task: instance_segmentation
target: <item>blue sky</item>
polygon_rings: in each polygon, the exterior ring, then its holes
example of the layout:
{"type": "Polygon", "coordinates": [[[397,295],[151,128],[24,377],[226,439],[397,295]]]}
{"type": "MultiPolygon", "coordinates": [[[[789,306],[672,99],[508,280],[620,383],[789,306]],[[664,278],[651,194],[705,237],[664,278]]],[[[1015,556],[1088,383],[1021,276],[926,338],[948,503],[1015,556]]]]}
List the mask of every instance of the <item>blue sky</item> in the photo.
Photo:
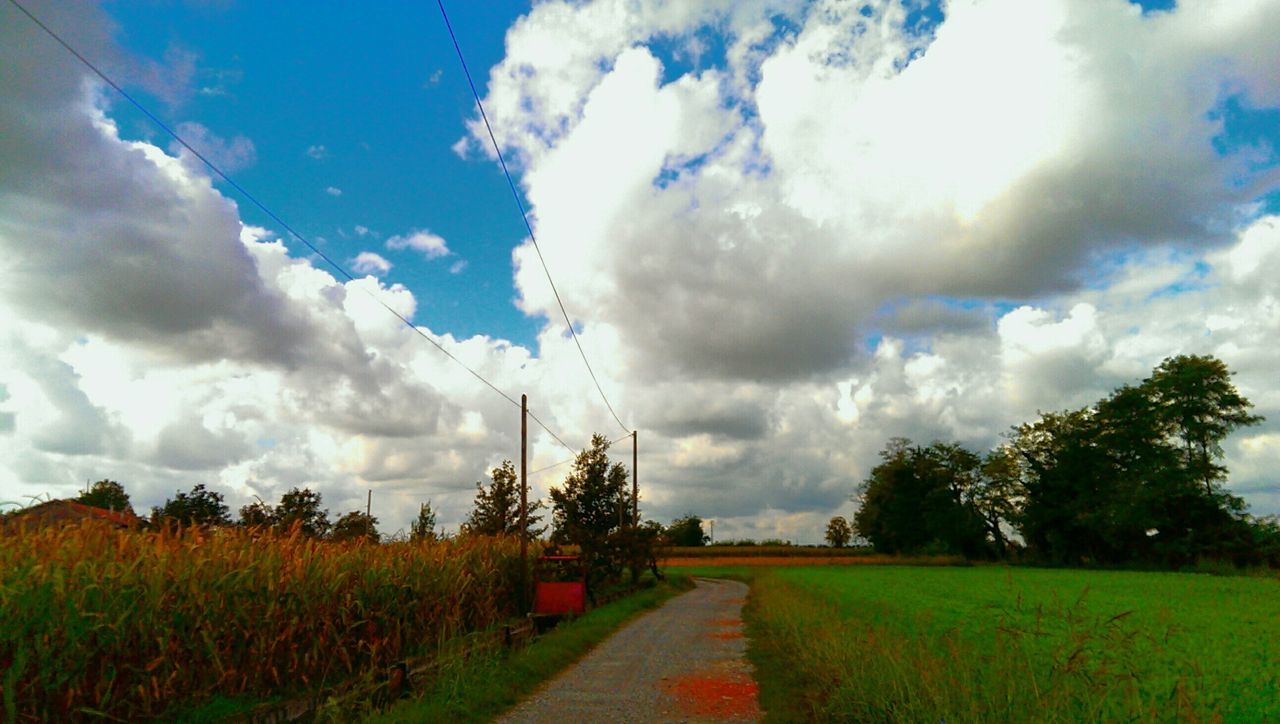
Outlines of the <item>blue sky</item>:
{"type": "MultiPolygon", "coordinates": [[[[830,515],[853,513],[851,494],[888,438],[947,439],[985,450],[1039,411],[1087,405],[1177,353],[1220,355],[1268,422],[1225,445],[1235,489],[1260,513],[1280,512],[1280,397],[1274,392],[1280,330],[1280,109],[1280,0],[1144,2],[1141,14],[1123,0],[956,1],[945,19],[936,4],[904,0],[780,2],[450,2],[450,15],[497,132],[535,209],[538,239],[601,383],[627,426],[640,430],[644,514],[665,521],[691,511],[716,520],[718,536],[817,540],[830,515]]],[[[156,114],[226,160],[243,186],[350,270],[358,253],[377,253],[393,266],[374,283],[339,284],[289,238],[290,259],[270,243],[240,240],[241,222],[284,232],[220,182],[207,192],[203,170],[174,163],[175,149],[147,119],[109,92],[85,101],[86,71],[0,2],[0,120],[0,248],[12,262],[0,300],[0,499],[68,492],[103,475],[126,482],[144,508],[200,481],[222,491],[234,507],[305,484],[320,491],[335,513],[363,506],[368,489],[388,531],[403,526],[420,501],[431,500],[450,527],[462,519],[484,470],[519,451],[513,408],[360,294],[403,283],[417,302],[415,322],[458,339],[452,347],[507,393],[527,392],[556,433],[575,446],[615,426],[589,380],[531,250],[505,178],[467,129],[475,108],[435,2],[383,4],[23,0],[100,61],[156,114]],[[386,242],[422,229],[443,237],[452,253],[437,259],[386,242]],[[118,125],[124,144],[95,125],[99,112],[118,125]],[[451,150],[469,136],[468,159],[451,150]]],[[[564,460],[564,449],[535,429],[531,468],[564,460]]],[[[559,468],[532,480],[537,495],[558,482],[559,468]]]]}
{"type": "MultiPolygon", "coordinates": [[[[106,6],[120,27],[120,44],[140,56],[159,60],[189,53],[195,60],[194,92],[178,100],[158,98],[135,83],[130,89],[170,125],[195,120],[220,137],[247,136],[257,149],[255,162],[231,174],[264,203],[350,270],[350,260],[361,251],[373,250],[395,265],[385,280],[406,285],[418,298],[417,322],[460,337],[483,334],[532,347],[544,319],[527,317],[514,306],[511,251],[527,234],[498,167],[474,152],[465,160],[452,151],[475,107],[435,3],[353,5],[223,2],[112,2],[106,6]],[[427,261],[412,250],[384,249],[385,238],[425,228],[443,237],[454,255],[427,261]],[[356,227],[371,229],[372,235],[358,236],[356,227]]],[[[491,68],[503,59],[505,31],[529,8],[529,2],[495,1],[450,3],[450,17],[482,94],[491,68]]],[[[707,27],[698,33],[699,53],[688,52],[686,38],[658,37],[650,46],[664,66],[664,82],[724,63],[725,37],[707,27]]],[[[1280,147],[1280,112],[1252,109],[1233,99],[1222,112],[1228,131],[1217,140],[1224,153],[1260,141],[1280,147]]],[[[121,101],[113,109],[126,137],[156,138],[160,131],[121,101]]],[[[919,34],[930,34],[943,17],[937,3],[924,3],[912,11],[907,22],[919,34]]],[[[248,222],[273,226],[261,212],[242,201],[242,214],[248,222]]],[[[1172,9],[1172,0],[1135,0],[1147,12],[1172,9]]],[[[1280,209],[1280,193],[1261,200],[1280,209]]],[[[873,331],[866,340],[872,346],[881,336],[873,331]]]]}
{"type": "MultiPolygon", "coordinates": [[[[532,346],[540,321],[528,319],[513,306],[511,251],[527,234],[499,168],[484,158],[461,159],[450,148],[462,135],[475,106],[435,3],[346,4],[322,6],[315,3],[116,3],[106,6],[119,25],[122,45],[140,56],[159,59],[177,51],[196,54],[195,93],[176,106],[133,86],[152,111],[171,124],[194,120],[225,139],[241,134],[254,142],[256,163],[230,174],[246,189],[326,252],[344,263],[362,250],[375,250],[395,265],[386,280],[406,284],[420,301],[415,321],[460,336],[485,334],[532,346]],[[443,237],[455,256],[425,262],[413,250],[389,251],[377,239],[355,235],[357,225],[377,232],[383,238],[425,228],[443,237]],[[308,155],[308,149],[322,145],[326,152],[319,160],[308,155]],[[467,267],[455,275],[448,270],[458,260],[467,267]],[[330,187],[341,190],[340,197],[325,192],[330,187]]],[[[526,2],[454,2],[448,11],[473,72],[481,84],[502,57],[504,32],[527,7],[526,2]]],[[[158,132],[147,119],[118,101],[113,109],[127,137],[155,138],[158,132]]],[[[251,223],[273,226],[258,210],[241,201],[242,215],[251,223]]]]}

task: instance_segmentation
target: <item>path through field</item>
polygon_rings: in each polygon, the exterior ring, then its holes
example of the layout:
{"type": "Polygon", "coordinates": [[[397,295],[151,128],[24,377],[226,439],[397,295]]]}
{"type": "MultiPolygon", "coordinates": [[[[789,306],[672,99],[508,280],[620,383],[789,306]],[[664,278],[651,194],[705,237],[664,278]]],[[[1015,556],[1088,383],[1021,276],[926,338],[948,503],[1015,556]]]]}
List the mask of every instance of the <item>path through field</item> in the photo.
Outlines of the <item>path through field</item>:
{"type": "Polygon", "coordinates": [[[612,635],[575,666],[555,678],[499,721],[512,723],[541,722],[564,724],[583,722],[750,722],[762,719],[757,700],[757,688],[745,652],[741,612],[748,590],[747,585],[732,581],[697,579],[697,588],[636,619],[612,635]]]}

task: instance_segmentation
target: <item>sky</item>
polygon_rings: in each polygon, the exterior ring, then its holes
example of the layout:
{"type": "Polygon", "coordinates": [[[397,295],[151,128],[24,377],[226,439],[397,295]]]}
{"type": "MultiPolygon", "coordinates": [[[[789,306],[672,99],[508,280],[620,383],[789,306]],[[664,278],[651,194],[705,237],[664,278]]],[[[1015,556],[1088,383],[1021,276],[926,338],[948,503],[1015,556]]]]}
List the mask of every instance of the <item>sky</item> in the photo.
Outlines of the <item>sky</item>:
{"type": "MultiPolygon", "coordinates": [[[[519,409],[388,312],[393,308],[507,396],[529,395],[531,409],[572,449],[637,429],[642,515],[665,523],[688,512],[716,521],[716,537],[820,541],[827,518],[855,512],[854,495],[890,437],[955,441],[982,452],[1038,413],[1088,405],[1176,354],[1216,354],[1266,421],[1227,440],[1228,487],[1262,515],[1280,511],[1280,171],[1280,0],[1150,2],[1049,0],[577,1],[445,3],[559,296],[621,426],[605,407],[567,330],[435,4],[20,1],[353,278],[347,279],[193,157],[6,2],[0,15],[0,502],[71,496],[92,479],[120,480],[142,511],[202,482],[234,508],[305,485],[321,492],[332,517],[371,504],[384,532],[402,530],[429,499],[446,529],[457,529],[486,470],[519,454],[519,409]]],[[[530,469],[561,463],[573,453],[532,424],[530,469]]],[[[563,465],[531,476],[536,496],[564,479],[563,465]]]]}

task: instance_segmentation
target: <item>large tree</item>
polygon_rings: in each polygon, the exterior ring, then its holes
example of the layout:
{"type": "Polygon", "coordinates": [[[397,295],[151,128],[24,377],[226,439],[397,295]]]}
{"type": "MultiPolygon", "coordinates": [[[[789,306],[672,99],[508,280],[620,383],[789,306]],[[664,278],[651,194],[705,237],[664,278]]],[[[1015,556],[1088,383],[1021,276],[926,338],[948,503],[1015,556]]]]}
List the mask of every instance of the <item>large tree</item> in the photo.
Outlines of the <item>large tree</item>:
{"type": "Polygon", "coordinates": [[[595,433],[590,447],[579,454],[562,486],[551,488],[554,528],[552,539],[554,543],[578,545],[594,577],[617,575],[624,563],[617,550],[621,531],[631,525],[631,502],[627,470],[619,463],[611,463],[607,454],[610,442],[603,436],[595,433]]]}
{"type": "Polygon", "coordinates": [[[199,525],[214,526],[229,525],[231,521],[228,507],[224,502],[223,494],[208,490],[204,484],[196,484],[189,493],[179,491],[173,499],[166,499],[163,506],[152,508],[150,519],[152,524],[160,523],[167,520],[183,525],[199,525]]]}
{"type": "Polygon", "coordinates": [[[1174,439],[1181,444],[1185,469],[1205,487],[1206,495],[1216,495],[1218,485],[1225,477],[1227,469],[1218,462],[1223,458],[1222,440],[1233,430],[1261,422],[1263,417],[1249,413],[1253,404],[1241,395],[1231,381],[1231,374],[1224,362],[1211,356],[1178,355],[1164,360],[1142,384],[1153,404],[1158,419],[1172,429],[1174,439]]]}
{"type": "Polygon", "coordinates": [[[669,544],[675,546],[692,547],[705,546],[710,540],[704,531],[702,518],[691,513],[672,522],[665,530],[665,538],[669,544]]]}
{"type": "Polygon", "coordinates": [[[1024,498],[1019,516],[1019,529],[1031,549],[1042,558],[1063,562],[1151,560],[1176,565],[1203,556],[1234,556],[1250,537],[1242,500],[1222,489],[1221,442],[1230,431],[1262,419],[1248,412],[1250,403],[1232,387],[1225,364],[1213,358],[1180,356],[1165,360],[1141,385],[1121,387],[1095,405],[1072,412],[1042,414],[1040,420],[1017,427],[1010,443],[1022,462],[1024,498]]]}
{"type": "Polygon", "coordinates": [[[894,438],[881,453],[882,463],[875,467],[860,489],[860,508],[854,518],[854,529],[879,551],[889,553],[915,553],[919,552],[960,553],[971,556],[985,556],[991,553],[983,521],[968,500],[977,481],[981,461],[977,456],[958,445],[936,442],[927,447],[914,446],[908,439],[894,438]]]}
{"type": "MultiPolygon", "coordinates": [[[[484,535],[517,535],[520,529],[520,489],[519,480],[513,464],[510,460],[504,460],[502,464],[491,469],[489,486],[476,482],[476,493],[472,509],[463,525],[469,533],[484,535]]],[[[542,518],[540,511],[544,508],[540,500],[529,500],[526,513],[526,530],[530,539],[538,539],[545,531],[547,527],[538,525],[542,518]]]]}
{"type": "Polygon", "coordinates": [[[411,524],[410,540],[436,540],[440,537],[437,531],[437,515],[429,501],[421,505],[418,515],[411,524]]]}
{"type": "Polygon", "coordinates": [[[825,539],[828,545],[837,548],[842,548],[848,545],[852,537],[852,529],[847,520],[842,516],[836,516],[830,519],[825,532],[825,539]]]}
{"type": "Polygon", "coordinates": [[[276,524],[275,508],[260,499],[239,508],[239,525],[251,528],[270,528],[276,524]]]}
{"type": "Polygon", "coordinates": [[[86,505],[121,512],[134,513],[130,499],[123,486],[119,482],[104,479],[94,483],[79,495],[75,500],[86,505]]]}
{"type": "Polygon", "coordinates": [[[378,519],[361,511],[355,510],[342,515],[332,527],[330,539],[334,541],[364,540],[374,543],[379,543],[381,536],[377,529],[378,519]]]}
{"type": "Polygon", "coordinates": [[[313,537],[325,537],[331,528],[327,509],[321,508],[322,500],[321,494],[306,488],[293,488],[282,496],[281,502],[276,506],[274,513],[275,522],[282,531],[288,531],[295,523],[300,525],[301,532],[305,535],[313,537]]]}

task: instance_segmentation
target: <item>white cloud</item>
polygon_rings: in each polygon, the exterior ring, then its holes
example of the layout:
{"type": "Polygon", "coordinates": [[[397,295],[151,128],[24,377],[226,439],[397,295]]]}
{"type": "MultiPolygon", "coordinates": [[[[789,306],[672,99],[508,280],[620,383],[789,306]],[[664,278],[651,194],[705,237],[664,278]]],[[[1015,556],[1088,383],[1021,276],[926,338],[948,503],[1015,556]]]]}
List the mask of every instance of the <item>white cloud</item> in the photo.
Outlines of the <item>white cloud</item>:
{"type": "Polygon", "coordinates": [[[458,260],[449,266],[449,272],[456,275],[462,273],[467,267],[469,263],[465,260],[458,260]]]}
{"type": "Polygon", "coordinates": [[[386,242],[386,248],[393,250],[411,249],[419,252],[428,259],[440,258],[452,254],[443,238],[426,230],[414,230],[404,235],[396,235],[389,238],[386,242]]]}
{"type": "Polygon", "coordinates": [[[389,272],[393,265],[387,260],[375,252],[362,251],[351,261],[352,267],[357,273],[364,274],[371,274],[375,276],[381,276],[389,272]]]}
{"type": "MultiPolygon", "coordinates": [[[[212,133],[200,123],[184,122],[177,126],[178,134],[207,159],[228,174],[247,168],[256,162],[256,149],[251,140],[241,135],[237,135],[228,141],[212,133]]],[[[170,152],[189,164],[195,164],[198,169],[204,164],[187,150],[175,141],[169,147],[170,152]]]]}
{"type": "Polygon", "coordinates": [[[313,159],[318,160],[323,160],[329,158],[330,154],[325,145],[321,144],[309,146],[306,152],[307,155],[313,159]]]}
{"type": "Polygon", "coordinates": [[[329,195],[334,197],[338,197],[342,195],[343,191],[339,188],[333,186],[329,186],[325,188],[325,193],[329,195]]]}
{"type": "MultiPolygon", "coordinates": [[[[1231,486],[1263,513],[1280,511],[1274,479],[1280,411],[1274,371],[1280,366],[1280,221],[1250,206],[1234,184],[1241,164],[1212,150],[1220,93],[1242,91],[1254,104],[1280,103],[1268,78],[1278,51],[1274,2],[1224,4],[1185,0],[1172,12],[1144,17],[1125,3],[954,1],[932,44],[900,30],[900,8],[873,2],[869,19],[836,3],[725,2],[648,4],[603,0],[540,3],[508,32],[505,60],[491,71],[486,105],[522,176],[539,240],[603,388],[629,427],[638,427],[644,511],[663,521],[690,511],[717,520],[716,536],[818,540],[827,517],[852,512],[849,497],[889,436],[952,439],[980,449],[1037,412],[1090,403],[1178,352],[1219,354],[1267,422],[1227,441],[1231,486]],[[656,38],[688,38],[693,31],[725,33],[726,64],[672,79],[648,44],[656,38]]],[[[420,501],[431,498],[449,526],[461,521],[484,469],[518,453],[517,411],[382,308],[413,320],[418,303],[411,290],[376,279],[391,263],[370,250],[366,277],[347,284],[289,252],[269,230],[247,227],[203,171],[151,144],[122,139],[92,81],[57,49],[24,46],[14,24],[0,23],[0,156],[0,248],[11,261],[0,305],[0,500],[47,491],[61,496],[102,475],[125,481],[141,508],[201,481],[218,485],[235,507],[304,484],[320,490],[334,514],[361,506],[368,487],[385,528],[405,527],[420,501]]],[[[528,244],[513,253],[520,306],[548,320],[532,349],[484,336],[439,339],[458,358],[510,393],[527,392],[536,413],[572,445],[617,427],[595,394],[528,244]]],[[[116,54],[100,11],[52,5],[46,10],[95,53],[116,54]]],[[[452,255],[443,238],[415,230],[386,243],[433,259],[452,255]]],[[[534,426],[531,467],[559,462],[567,453],[534,426]]],[[[534,476],[535,495],[562,479],[561,468],[534,476]]]]}

